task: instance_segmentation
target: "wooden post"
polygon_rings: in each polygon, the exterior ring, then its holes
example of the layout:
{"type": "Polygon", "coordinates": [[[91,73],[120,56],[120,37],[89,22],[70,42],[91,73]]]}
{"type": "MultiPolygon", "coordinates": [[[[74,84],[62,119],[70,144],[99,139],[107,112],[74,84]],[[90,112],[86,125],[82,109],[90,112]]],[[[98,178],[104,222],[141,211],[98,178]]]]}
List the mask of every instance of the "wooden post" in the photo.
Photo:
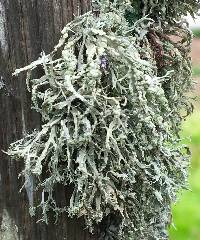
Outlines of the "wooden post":
{"type": "MultiPolygon", "coordinates": [[[[23,134],[27,133],[40,126],[40,116],[34,112],[31,108],[30,94],[26,91],[25,75],[18,78],[13,78],[12,73],[15,69],[26,65],[32,61],[37,59],[42,49],[47,53],[51,51],[58,40],[60,36],[60,32],[66,23],[72,20],[75,16],[88,10],[89,6],[89,0],[0,0],[0,149],[6,150],[11,142],[21,138],[23,134]]],[[[37,218],[31,218],[28,211],[29,205],[29,201],[27,191],[23,190],[22,193],[19,193],[22,183],[22,179],[18,179],[18,174],[23,168],[23,162],[12,161],[2,152],[0,152],[0,240],[86,240],[93,239],[84,228],[83,220],[72,220],[63,215],[56,225],[53,220],[47,225],[40,223],[36,223],[37,218]]],[[[66,195],[64,189],[57,189],[57,195],[61,204],[66,202],[66,195]]]]}

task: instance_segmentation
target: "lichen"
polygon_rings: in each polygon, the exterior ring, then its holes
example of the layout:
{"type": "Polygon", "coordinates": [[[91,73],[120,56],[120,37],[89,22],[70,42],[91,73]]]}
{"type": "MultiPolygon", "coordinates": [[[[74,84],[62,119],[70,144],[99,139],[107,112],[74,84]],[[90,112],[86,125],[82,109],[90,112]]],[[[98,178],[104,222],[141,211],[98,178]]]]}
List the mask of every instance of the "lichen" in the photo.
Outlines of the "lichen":
{"type": "Polygon", "coordinates": [[[6,21],[5,8],[2,2],[0,2],[0,46],[2,53],[5,53],[7,51],[8,47],[8,45],[6,37],[6,21]]]}
{"type": "Polygon", "coordinates": [[[18,233],[18,228],[15,224],[14,220],[10,217],[8,211],[6,209],[2,209],[2,213],[0,225],[0,240],[19,240],[18,233]]]}
{"type": "Polygon", "coordinates": [[[187,146],[181,145],[181,140],[179,136],[181,121],[193,110],[186,94],[192,87],[190,57],[191,33],[184,22],[179,21],[182,14],[197,9],[197,1],[184,1],[182,6],[179,1],[113,1],[103,0],[94,4],[92,11],[75,19],[63,28],[61,40],[55,47],[53,52],[47,55],[44,52],[38,60],[23,68],[15,71],[15,75],[27,70],[27,87],[32,93],[33,108],[42,115],[42,125],[41,130],[37,130],[12,144],[7,153],[15,159],[23,159],[26,165],[21,175],[34,177],[34,191],[41,193],[41,202],[30,209],[32,215],[37,208],[42,209],[42,220],[48,223],[48,211],[54,211],[56,216],[65,211],[72,217],[79,217],[84,216],[87,227],[92,231],[94,227],[103,221],[104,225],[100,235],[100,239],[168,239],[167,228],[170,223],[171,211],[171,203],[176,201],[176,192],[187,187],[187,182],[189,159],[189,152],[187,146]],[[64,207],[59,207],[55,199],[55,189],[58,184],[73,187],[70,203],[64,207]],[[37,66],[42,66],[44,73],[40,79],[31,79],[31,73],[37,66]],[[170,35],[177,35],[179,40],[175,40],[170,35]],[[136,5],[142,11],[136,12],[136,5]],[[173,6],[173,10],[170,15],[169,9],[173,6]]]}

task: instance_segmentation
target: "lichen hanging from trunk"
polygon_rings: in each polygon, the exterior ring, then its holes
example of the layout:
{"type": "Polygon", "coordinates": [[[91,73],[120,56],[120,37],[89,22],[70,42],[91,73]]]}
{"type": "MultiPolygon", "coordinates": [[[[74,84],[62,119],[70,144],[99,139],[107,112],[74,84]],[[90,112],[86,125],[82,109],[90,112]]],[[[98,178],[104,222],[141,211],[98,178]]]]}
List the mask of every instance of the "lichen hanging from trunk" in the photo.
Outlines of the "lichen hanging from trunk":
{"type": "Polygon", "coordinates": [[[8,211],[5,209],[3,209],[1,218],[0,227],[0,240],[19,240],[18,233],[18,228],[15,224],[13,219],[9,216],[8,211]]]}
{"type": "MultiPolygon", "coordinates": [[[[104,231],[101,235],[101,239],[167,239],[167,230],[171,213],[170,206],[172,202],[176,200],[177,191],[187,186],[187,172],[189,155],[187,147],[180,144],[179,132],[184,110],[189,114],[192,108],[185,93],[190,90],[192,86],[189,54],[191,39],[191,34],[187,27],[184,23],[175,21],[181,16],[183,7],[179,13],[179,5],[174,3],[175,10],[178,14],[176,20],[174,15],[167,17],[162,17],[162,11],[168,8],[170,3],[154,1],[154,5],[150,5],[149,1],[134,1],[111,1],[103,0],[94,7],[91,12],[77,18],[63,29],[61,38],[53,52],[48,55],[42,54],[40,58],[26,67],[15,71],[15,76],[24,71],[28,71],[27,86],[32,93],[33,108],[41,114],[43,122],[41,130],[36,131],[11,145],[8,154],[15,159],[25,159],[25,168],[21,175],[34,177],[34,190],[41,193],[41,202],[31,209],[31,215],[35,213],[36,208],[42,208],[42,220],[48,223],[48,211],[54,211],[56,216],[65,211],[71,216],[84,216],[88,227],[92,231],[94,226],[106,219],[108,226],[104,226],[104,231]],[[73,192],[69,204],[62,208],[57,205],[54,195],[56,184],[73,185],[73,192]],[[45,74],[39,79],[31,79],[31,71],[41,65],[45,74]],[[169,36],[176,35],[182,40],[176,42],[169,36]],[[134,10],[136,6],[142,8],[139,13],[134,10]]],[[[188,12],[196,1],[188,2],[188,12]]]]}

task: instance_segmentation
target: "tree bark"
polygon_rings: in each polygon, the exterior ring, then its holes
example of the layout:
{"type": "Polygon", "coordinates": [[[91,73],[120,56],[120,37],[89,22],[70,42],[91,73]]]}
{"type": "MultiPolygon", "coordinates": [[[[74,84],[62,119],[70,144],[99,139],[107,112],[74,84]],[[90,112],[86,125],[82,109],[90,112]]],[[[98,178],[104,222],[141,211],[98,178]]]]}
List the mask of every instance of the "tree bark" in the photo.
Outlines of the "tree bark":
{"type": "MultiPolygon", "coordinates": [[[[31,105],[30,94],[26,91],[25,75],[16,78],[12,77],[12,72],[17,68],[25,66],[32,61],[37,59],[41,51],[50,52],[60,37],[60,31],[66,23],[72,20],[75,16],[88,10],[89,6],[89,0],[0,0],[0,149],[6,151],[11,142],[21,138],[26,133],[40,127],[40,116],[31,109],[31,105]]],[[[84,229],[84,224],[82,220],[72,220],[68,218],[63,214],[59,219],[58,223],[54,224],[53,218],[47,226],[41,222],[37,223],[37,218],[31,218],[28,211],[29,205],[29,201],[27,191],[23,190],[19,193],[23,180],[17,178],[23,167],[23,162],[10,160],[3,152],[0,152],[0,240],[82,240],[97,239],[93,237],[84,229]]],[[[56,194],[61,204],[65,204],[67,198],[65,190],[59,187],[56,194]]]]}

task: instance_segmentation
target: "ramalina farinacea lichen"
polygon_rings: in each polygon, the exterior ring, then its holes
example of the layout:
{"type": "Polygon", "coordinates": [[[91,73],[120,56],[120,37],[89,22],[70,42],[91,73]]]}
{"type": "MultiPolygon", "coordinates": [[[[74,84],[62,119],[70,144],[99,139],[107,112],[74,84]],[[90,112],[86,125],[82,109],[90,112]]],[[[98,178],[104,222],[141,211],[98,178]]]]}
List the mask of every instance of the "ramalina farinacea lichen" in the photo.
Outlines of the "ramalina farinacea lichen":
{"type": "Polygon", "coordinates": [[[42,115],[42,130],[37,130],[11,145],[8,152],[14,159],[23,159],[26,165],[21,175],[34,177],[34,191],[41,193],[41,202],[30,209],[33,215],[36,209],[42,209],[42,220],[48,223],[48,211],[54,211],[56,215],[66,211],[70,217],[84,216],[86,225],[92,231],[94,227],[103,221],[104,225],[100,235],[100,239],[136,239],[168,239],[167,229],[170,223],[171,213],[170,204],[176,200],[176,192],[187,186],[187,176],[189,159],[188,148],[180,144],[179,130],[181,122],[192,108],[185,93],[190,90],[192,85],[190,60],[189,56],[191,39],[191,34],[185,22],[180,20],[181,15],[198,8],[198,2],[193,0],[183,1],[115,1],[104,0],[95,2],[91,11],[83,15],[66,25],[62,32],[62,37],[52,53],[48,55],[42,54],[40,58],[26,67],[15,71],[15,76],[24,71],[28,72],[27,85],[32,94],[33,108],[42,115]],[[57,204],[54,192],[57,184],[74,186],[69,205],[61,208],[57,204]],[[43,77],[37,79],[31,79],[31,71],[41,65],[44,71],[43,77]]]}

